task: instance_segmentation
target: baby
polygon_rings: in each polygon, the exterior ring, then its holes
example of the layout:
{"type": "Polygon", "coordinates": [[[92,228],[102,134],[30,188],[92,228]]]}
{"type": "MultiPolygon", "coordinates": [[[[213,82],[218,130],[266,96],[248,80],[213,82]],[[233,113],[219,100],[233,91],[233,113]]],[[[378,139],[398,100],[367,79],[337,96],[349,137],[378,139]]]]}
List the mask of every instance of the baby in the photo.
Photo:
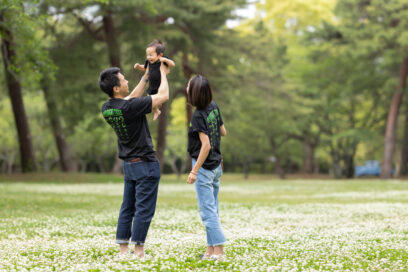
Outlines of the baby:
{"type": "MultiPolygon", "coordinates": [[[[170,68],[175,66],[175,62],[163,56],[165,50],[165,46],[160,40],[155,40],[149,44],[146,49],[146,60],[144,66],[138,63],[134,64],[134,68],[144,72],[148,69],[149,78],[148,76],[149,86],[147,92],[150,95],[157,94],[161,81],[161,77],[160,68],[161,62],[170,68]]],[[[154,115],[153,120],[157,119],[161,112],[157,107],[153,109],[154,115]]]]}

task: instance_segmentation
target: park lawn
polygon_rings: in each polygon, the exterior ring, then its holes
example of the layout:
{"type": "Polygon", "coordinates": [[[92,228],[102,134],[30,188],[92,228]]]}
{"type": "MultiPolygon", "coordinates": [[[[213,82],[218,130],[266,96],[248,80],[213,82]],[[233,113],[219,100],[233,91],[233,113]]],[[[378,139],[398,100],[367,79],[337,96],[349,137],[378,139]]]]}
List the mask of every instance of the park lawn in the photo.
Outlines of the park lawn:
{"type": "Polygon", "coordinates": [[[39,174],[28,176],[24,175],[0,176],[0,271],[70,271],[132,271],[139,270],[181,271],[185,270],[202,271],[221,270],[240,271],[408,271],[408,181],[359,180],[351,181],[317,180],[277,180],[267,176],[258,176],[245,181],[239,175],[225,175],[222,180],[220,196],[220,207],[221,219],[228,243],[225,247],[228,256],[223,262],[202,261],[197,258],[205,249],[205,233],[197,210],[194,187],[185,183],[185,175],[180,179],[171,175],[162,177],[156,213],[147,238],[146,252],[151,256],[142,262],[129,257],[118,258],[118,247],[114,243],[116,224],[123,189],[121,176],[93,174],[39,174]]]}

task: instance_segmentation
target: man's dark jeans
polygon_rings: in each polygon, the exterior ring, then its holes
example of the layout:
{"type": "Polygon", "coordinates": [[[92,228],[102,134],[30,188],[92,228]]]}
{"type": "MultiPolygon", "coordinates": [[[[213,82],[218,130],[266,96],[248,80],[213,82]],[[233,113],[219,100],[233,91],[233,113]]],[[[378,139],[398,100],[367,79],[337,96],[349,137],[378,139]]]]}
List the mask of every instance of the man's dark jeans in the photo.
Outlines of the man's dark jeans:
{"type": "Polygon", "coordinates": [[[145,241],[151,221],[154,215],[156,204],[158,190],[158,186],[160,178],[160,167],[158,162],[145,162],[141,161],[132,163],[125,161],[123,166],[124,172],[124,187],[123,202],[120,210],[117,228],[116,243],[121,244],[128,244],[131,237],[131,244],[143,245],[145,241]]]}

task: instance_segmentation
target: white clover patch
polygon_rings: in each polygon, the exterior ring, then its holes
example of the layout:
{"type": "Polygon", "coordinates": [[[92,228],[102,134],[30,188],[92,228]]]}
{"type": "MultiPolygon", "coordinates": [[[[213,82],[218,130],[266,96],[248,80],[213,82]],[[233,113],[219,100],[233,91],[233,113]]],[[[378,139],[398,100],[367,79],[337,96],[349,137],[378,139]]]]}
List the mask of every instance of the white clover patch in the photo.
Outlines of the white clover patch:
{"type": "Polygon", "coordinates": [[[263,181],[247,183],[226,182],[221,184],[220,203],[221,221],[228,241],[225,247],[227,258],[222,261],[202,261],[197,257],[205,250],[205,231],[197,210],[194,187],[181,183],[161,183],[157,210],[146,241],[146,252],[149,256],[143,261],[136,260],[131,255],[123,257],[118,256],[118,247],[114,242],[117,218],[124,186],[118,183],[94,184],[70,184],[0,183],[1,208],[0,215],[0,271],[210,271],[408,271],[408,185],[400,182],[388,182],[342,183],[327,181],[305,181],[269,182],[263,181]]]}

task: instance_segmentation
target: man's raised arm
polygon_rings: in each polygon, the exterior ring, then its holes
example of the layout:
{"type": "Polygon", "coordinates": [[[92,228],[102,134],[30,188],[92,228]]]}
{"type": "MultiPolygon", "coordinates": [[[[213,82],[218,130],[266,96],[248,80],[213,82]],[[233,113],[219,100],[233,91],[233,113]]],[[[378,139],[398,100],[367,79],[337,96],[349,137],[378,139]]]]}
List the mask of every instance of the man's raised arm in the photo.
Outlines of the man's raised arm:
{"type": "Polygon", "coordinates": [[[148,68],[147,68],[145,73],[142,77],[140,81],[136,87],[133,90],[127,97],[124,98],[127,100],[131,98],[140,97],[141,97],[144,91],[144,89],[148,80],[148,68]]]}
{"type": "Polygon", "coordinates": [[[168,68],[162,63],[160,67],[161,77],[161,83],[158,89],[158,93],[154,95],[150,96],[152,97],[152,108],[158,107],[162,104],[169,100],[169,89],[168,85],[167,76],[166,76],[169,72],[169,68],[168,68]]]}

